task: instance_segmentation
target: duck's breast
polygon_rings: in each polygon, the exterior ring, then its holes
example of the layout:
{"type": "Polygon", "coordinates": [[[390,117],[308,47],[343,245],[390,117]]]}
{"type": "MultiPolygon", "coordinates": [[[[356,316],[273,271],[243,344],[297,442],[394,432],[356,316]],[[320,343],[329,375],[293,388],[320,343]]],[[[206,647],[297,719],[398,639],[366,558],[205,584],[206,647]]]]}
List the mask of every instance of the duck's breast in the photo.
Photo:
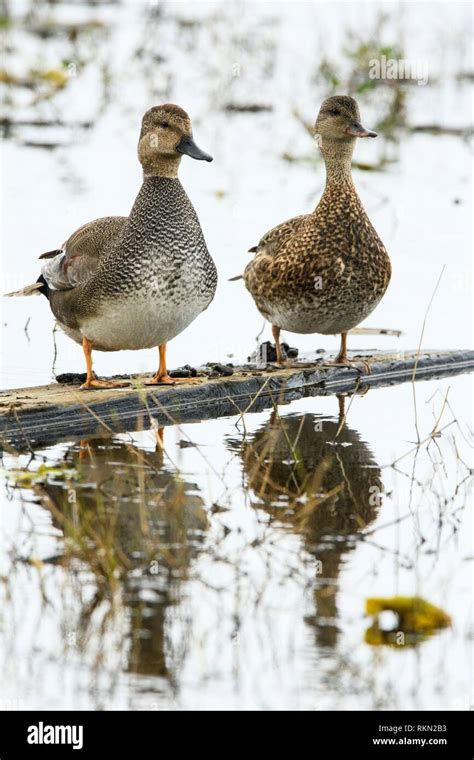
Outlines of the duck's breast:
{"type": "Polygon", "coordinates": [[[151,291],[134,298],[117,299],[104,302],[97,313],[81,321],[80,332],[93,342],[94,348],[102,351],[133,350],[156,347],[171,340],[188,327],[194,320],[209,304],[209,297],[196,297],[179,300],[179,289],[175,294],[175,298],[160,297],[159,288],[156,293],[151,291]]]}
{"type": "Polygon", "coordinates": [[[118,246],[101,263],[93,280],[88,284],[84,298],[91,306],[85,310],[80,326],[83,333],[100,350],[140,349],[157,346],[170,340],[184,330],[212,301],[217,286],[217,271],[208,251],[196,213],[178,180],[156,180],[145,181],[133,208],[126,228],[118,246]]]}

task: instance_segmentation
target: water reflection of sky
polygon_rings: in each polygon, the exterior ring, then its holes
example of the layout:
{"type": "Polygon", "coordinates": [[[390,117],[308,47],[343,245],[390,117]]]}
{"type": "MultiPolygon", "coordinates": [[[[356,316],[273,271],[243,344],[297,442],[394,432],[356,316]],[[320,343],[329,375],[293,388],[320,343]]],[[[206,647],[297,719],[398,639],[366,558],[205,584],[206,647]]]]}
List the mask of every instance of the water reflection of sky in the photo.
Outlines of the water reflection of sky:
{"type": "MultiPolygon", "coordinates": [[[[340,422],[336,398],[305,399],[272,411],[164,430],[164,455],[152,431],[119,435],[115,440],[91,439],[42,451],[28,468],[31,474],[48,464],[51,470],[12,490],[12,478],[4,493],[2,571],[6,595],[2,628],[4,696],[24,707],[38,706],[162,708],[179,707],[354,709],[468,708],[470,697],[470,676],[466,664],[472,631],[470,614],[472,541],[468,513],[468,430],[454,421],[467,394],[468,377],[417,384],[418,420],[422,439],[434,429],[449,385],[448,402],[440,421],[441,436],[415,450],[410,385],[376,391],[346,401],[346,418],[335,441],[340,422]],[[372,619],[364,614],[367,598],[418,595],[450,614],[453,624],[412,648],[373,647],[364,640],[372,619]]],[[[28,462],[26,457],[6,457],[8,470],[28,462]]]]}

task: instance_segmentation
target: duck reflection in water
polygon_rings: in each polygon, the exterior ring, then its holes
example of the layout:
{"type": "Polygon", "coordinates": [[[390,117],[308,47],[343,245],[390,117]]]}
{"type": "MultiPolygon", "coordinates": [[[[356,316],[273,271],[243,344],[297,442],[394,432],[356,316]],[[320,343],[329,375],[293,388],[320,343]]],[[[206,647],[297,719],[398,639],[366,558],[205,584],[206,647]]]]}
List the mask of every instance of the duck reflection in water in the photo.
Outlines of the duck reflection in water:
{"type": "Polygon", "coordinates": [[[133,673],[165,677],[172,682],[175,659],[166,637],[166,624],[170,607],[180,600],[183,581],[188,578],[193,560],[199,552],[208,523],[202,500],[195,485],[184,480],[176,470],[167,469],[163,460],[163,430],[160,430],[156,451],[146,451],[129,442],[116,438],[100,438],[82,441],[67,450],[64,464],[74,471],[74,482],[58,484],[44,483],[39,488],[40,502],[52,512],[55,526],[63,532],[67,548],[62,561],[79,560],[94,575],[95,597],[82,605],[80,638],[85,642],[93,614],[100,604],[108,600],[111,613],[118,598],[129,614],[131,631],[127,634],[128,670],[133,673]]]}
{"type": "Polygon", "coordinates": [[[305,621],[314,628],[318,645],[334,647],[338,636],[338,614],[337,599],[338,579],[346,554],[354,548],[356,536],[376,519],[381,502],[382,484],[379,468],[370,449],[357,432],[347,424],[344,412],[344,398],[339,398],[339,418],[319,416],[314,414],[279,416],[277,409],[272,412],[269,421],[241,445],[234,440],[231,445],[234,449],[240,446],[246,485],[251,494],[252,507],[263,510],[274,520],[303,537],[305,548],[316,559],[315,602],[315,614],[305,621]]]}

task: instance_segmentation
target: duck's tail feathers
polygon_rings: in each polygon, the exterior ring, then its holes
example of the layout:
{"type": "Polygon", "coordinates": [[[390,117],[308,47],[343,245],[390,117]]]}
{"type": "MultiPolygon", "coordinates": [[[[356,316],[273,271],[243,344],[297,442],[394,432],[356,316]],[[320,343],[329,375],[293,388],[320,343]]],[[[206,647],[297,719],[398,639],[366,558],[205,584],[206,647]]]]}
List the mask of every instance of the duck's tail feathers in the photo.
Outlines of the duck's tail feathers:
{"type": "Polygon", "coordinates": [[[34,295],[41,295],[41,290],[43,287],[43,282],[36,282],[26,286],[19,290],[3,294],[6,297],[29,296],[34,295]]]}
{"type": "Polygon", "coordinates": [[[39,256],[39,259],[46,259],[53,258],[62,253],[62,249],[56,249],[44,253],[39,256]]]}
{"type": "Polygon", "coordinates": [[[233,281],[237,281],[241,279],[243,279],[243,275],[239,275],[228,279],[228,281],[232,282],[233,281]]]}

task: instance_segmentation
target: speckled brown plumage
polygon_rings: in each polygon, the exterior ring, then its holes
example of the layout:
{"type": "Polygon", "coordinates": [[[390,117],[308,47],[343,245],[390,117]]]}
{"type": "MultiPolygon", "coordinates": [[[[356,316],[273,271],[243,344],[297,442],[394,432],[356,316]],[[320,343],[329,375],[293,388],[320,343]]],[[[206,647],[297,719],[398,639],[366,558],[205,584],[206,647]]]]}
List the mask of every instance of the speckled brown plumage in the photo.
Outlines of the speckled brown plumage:
{"type": "Polygon", "coordinates": [[[340,402],[341,412],[339,418],[327,418],[311,414],[279,416],[274,410],[268,421],[242,441],[230,440],[230,447],[240,453],[245,484],[251,506],[266,513],[275,525],[290,529],[303,537],[305,550],[321,562],[314,590],[316,614],[313,620],[320,644],[335,645],[337,638],[336,619],[338,615],[337,596],[340,572],[347,555],[355,546],[354,538],[376,519],[382,502],[383,488],[379,467],[369,447],[361,438],[358,432],[345,423],[343,404],[340,402]]]}
{"type": "Polygon", "coordinates": [[[326,165],[327,176],[326,187],[319,203],[312,213],[294,218],[272,229],[260,240],[253,259],[246,268],[244,274],[245,283],[262,315],[274,326],[291,332],[332,334],[346,333],[365,319],[379,303],[389,283],[391,271],[390,261],[384,246],[372,225],[355,190],[351,174],[351,159],[356,136],[376,136],[360,126],[358,105],[353,98],[337,96],[328,99],[322,104],[315,128],[326,165]]]}

